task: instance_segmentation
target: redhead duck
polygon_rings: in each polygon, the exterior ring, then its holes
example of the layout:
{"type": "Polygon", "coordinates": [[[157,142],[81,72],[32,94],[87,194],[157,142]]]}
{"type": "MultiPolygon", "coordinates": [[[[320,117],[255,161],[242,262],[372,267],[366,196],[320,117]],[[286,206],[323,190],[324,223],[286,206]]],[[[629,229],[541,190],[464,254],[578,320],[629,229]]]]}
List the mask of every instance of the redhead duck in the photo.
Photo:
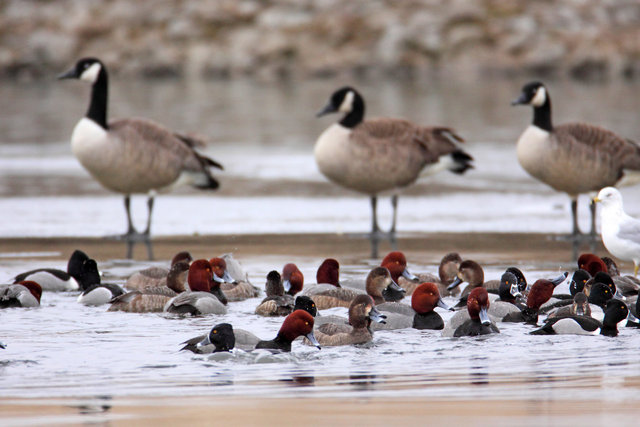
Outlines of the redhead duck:
{"type": "Polygon", "coordinates": [[[339,282],[339,264],[337,260],[329,258],[323,261],[317,270],[316,277],[317,284],[308,285],[303,289],[302,294],[311,297],[316,303],[318,309],[324,309],[334,307],[336,298],[344,300],[340,306],[348,307],[351,300],[355,295],[364,293],[362,291],[354,289],[348,289],[342,293],[342,288],[339,282]],[[340,297],[341,294],[345,297],[340,297]]]}
{"type": "Polygon", "coordinates": [[[590,253],[584,253],[579,256],[577,262],[579,270],[580,269],[586,270],[592,277],[598,272],[602,271],[606,273],[608,270],[606,263],[598,256],[594,254],[590,253]]]}
{"type": "Polygon", "coordinates": [[[291,344],[298,336],[305,336],[314,345],[319,349],[321,348],[313,333],[314,317],[304,310],[296,310],[286,317],[276,337],[272,340],[264,340],[260,341],[256,344],[255,349],[268,349],[286,352],[291,352],[291,344]]]}
{"type": "Polygon", "coordinates": [[[0,285],[0,308],[24,307],[26,308],[39,307],[42,293],[42,287],[37,282],[31,281],[22,281],[16,284],[0,285]]]}
{"type": "Polygon", "coordinates": [[[227,270],[227,264],[226,260],[220,257],[214,257],[209,262],[213,272],[213,280],[218,282],[228,301],[240,301],[251,298],[257,297],[259,294],[259,290],[246,280],[237,280],[232,277],[227,270]]]}
{"type": "Polygon", "coordinates": [[[292,263],[288,263],[283,267],[282,276],[283,284],[285,292],[290,295],[295,296],[298,292],[302,291],[304,283],[304,274],[300,271],[296,265],[292,263]]]}
{"type": "Polygon", "coordinates": [[[558,278],[553,280],[541,279],[537,280],[532,286],[527,297],[526,306],[519,312],[507,314],[501,321],[508,322],[523,322],[533,324],[537,324],[540,307],[550,299],[556,286],[563,282],[566,276],[562,276],[562,279],[558,278]]]}
{"type": "Polygon", "coordinates": [[[407,261],[403,252],[399,251],[392,251],[385,256],[379,265],[388,269],[393,280],[406,291],[406,295],[411,295],[412,293],[419,284],[415,282],[419,280],[419,278],[410,272],[407,266],[407,261]]]}
{"type": "Polygon", "coordinates": [[[213,270],[210,263],[205,259],[193,261],[190,267],[187,280],[190,290],[179,294],[168,301],[165,305],[163,311],[172,313],[197,315],[208,314],[226,314],[226,309],[227,299],[220,287],[220,283],[214,280],[213,270]]]}
{"type": "Polygon", "coordinates": [[[542,328],[531,332],[532,335],[567,334],[592,335],[602,335],[612,337],[617,337],[619,324],[626,321],[629,311],[625,303],[617,299],[612,299],[607,303],[603,320],[601,322],[591,317],[585,316],[574,315],[563,317],[555,317],[547,321],[542,328]]]}
{"type": "Polygon", "coordinates": [[[411,305],[415,313],[413,320],[412,327],[416,329],[431,329],[440,330],[444,328],[444,323],[440,315],[434,311],[435,306],[440,307],[446,310],[454,310],[444,303],[439,293],[438,286],[434,283],[422,283],[417,287],[412,296],[411,305]]]}
{"type": "MultiPolygon", "coordinates": [[[[490,304],[488,292],[484,288],[481,287],[472,289],[467,298],[467,310],[470,318],[453,331],[453,337],[474,336],[483,335],[500,332],[496,325],[492,321],[489,316],[488,311],[490,304]]],[[[446,336],[443,330],[443,336],[446,336]]]]}
{"type": "Polygon", "coordinates": [[[221,323],[214,326],[207,335],[200,336],[187,340],[181,344],[187,344],[180,350],[188,350],[198,354],[204,354],[220,352],[230,352],[235,346],[235,335],[232,326],[228,323],[221,323]]]}
{"type": "MultiPolygon", "coordinates": [[[[127,280],[125,284],[125,288],[132,290],[139,290],[145,293],[145,289],[152,288],[161,285],[161,282],[166,279],[170,271],[170,270],[163,267],[150,267],[132,274],[127,280]]],[[[179,262],[186,262],[188,264],[194,260],[188,251],[182,251],[175,254],[171,261],[170,266],[173,266],[179,262]]]]}
{"type": "Polygon", "coordinates": [[[591,317],[591,308],[589,304],[587,295],[582,292],[578,292],[574,297],[572,306],[561,307],[549,313],[547,321],[551,319],[556,317],[579,316],[584,316],[591,317]]]}
{"type": "Polygon", "coordinates": [[[268,273],[265,288],[266,296],[255,310],[255,314],[263,316],[285,316],[289,314],[293,311],[294,303],[294,298],[290,295],[285,295],[281,275],[276,271],[274,270],[268,273]]]}
{"type": "Polygon", "coordinates": [[[106,304],[114,298],[124,294],[125,292],[121,286],[111,283],[102,283],[96,261],[92,259],[89,259],[84,262],[81,282],[84,287],[82,293],[77,297],[77,302],[86,305],[94,306],[106,304]]]}
{"type": "Polygon", "coordinates": [[[44,290],[52,292],[71,291],[75,291],[82,288],[79,282],[84,262],[89,258],[84,252],[77,250],[72,253],[69,259],[67,266],[67,271],[57,269],[45,268],[34,269],[17,275],[12,279],[14,284],[24,281],[33,281],[39,284],[44,290]]]}
{"type": "Polygon", "coordinates": [[[336,346],[356,344],[363,344],[372,340],[373,334],[370,328],[371,320],[381,323],[385,323],[386,316],[380,313],[376,308],[373,299],[368,295],[361,294],[355,297],[350,304],[348,314],[348,321],[349,325],[330,323],[326,323],[318,327],[315,331],[315,335],[318,342],[321,346],[336,346]]]}

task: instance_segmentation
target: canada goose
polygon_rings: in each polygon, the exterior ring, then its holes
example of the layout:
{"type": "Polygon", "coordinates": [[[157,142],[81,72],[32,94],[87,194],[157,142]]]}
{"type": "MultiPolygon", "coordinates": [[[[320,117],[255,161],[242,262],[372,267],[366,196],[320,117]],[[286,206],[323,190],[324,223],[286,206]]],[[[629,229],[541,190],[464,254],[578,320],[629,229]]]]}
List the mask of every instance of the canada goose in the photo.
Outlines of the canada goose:
{"type": "Polygon", "coordinates": [[[346,114],[342,119],[325,130],[319,137],[315,145],[314,153],[319,169],[328,179],[341,186],[369,195],[371,200],[372,216],[372,235],[379,231],[377,220],[377,197],[380,192],[392,191],[393,218],[390,233],[395,233],[396,227],[398,191],[416,182],[419,177],[431,175],[446,168],[455,173],[460,174],[471,168],[472,157],[457,147],[457,143],[464,140],[451,129],[444,127],[423,127],[401,119],[384,118],[364,120],[365,104],[361,95],[351,87],[345,87],[334,92],[325,108],[320,111],[317,116],[337,112],[346,114]]]}
{"type": "Polygon", "coordinates": [[[198,153],[195,148],[200,142],[189,137],[178,134],[152,121],[135,118],[123,119],[107,122],[108,75],[106,68],[101,61],[95,58],[83,58],[77,62],[73,68],[57,77],[60,79],[79,79],[92,83],[92,91],[90,103],[86,116],[82,118],[74,128],[71,138],[71,147],[74,154],[86,170],[103,186],[112,191],[124,194],[125,209],[127,213],[128,229],[124,237],[128,239],[138,236],[149,238],[154,198],[155,192],[168,190],[181,185],[188,184],[203,189],[215,189],[219,186],[218,181],[210,174],[209,167],[223,168],[219,163],[198,153]],[[148,204],[149,213],[145,231],[141,234],[136,231],[133,225],[130,212],[130,194],[148,194],[148,204]]]}
{"type": "MultiPolygon", "coordinates": [[[[513,101],[512,105],[531,105],[534,109],[533,122],[520,137],[517,143],[517,154],[520,164],[530,175],[557,190],[567,193],[571,199],[571,206],[573,221],[573,237],[580,233],[577,220],[577,199],[579,194],[598,191],[603,187],[617,185],[625,174],[640,172],[640,145],[633,141],[619,136],[608,130],[584,123],[572,123],[554,127],[551,118],[551,102],[548,91],[541,82],[532,82],[525,85],[519,98],[513,101]]],[[[591,203],[591,234],[595,236],[595,205],[591,203]]]]}

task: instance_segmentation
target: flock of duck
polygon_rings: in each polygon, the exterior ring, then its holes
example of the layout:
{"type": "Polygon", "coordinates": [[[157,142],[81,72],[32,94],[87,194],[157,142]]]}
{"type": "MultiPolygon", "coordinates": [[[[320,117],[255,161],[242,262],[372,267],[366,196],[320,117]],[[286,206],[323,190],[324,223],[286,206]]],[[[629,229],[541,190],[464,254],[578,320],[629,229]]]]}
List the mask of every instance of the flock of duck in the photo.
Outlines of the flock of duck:
{"type": "MultiPolygon", "coordinates": [[[[372,268],[363,282],[350,287],[340,281],[340,264],[333,258],[325,259],[317,269],[316,283],[305,283],[303,274],[295,264],[287,263],[280,271],[272,270],[266,275],[265,296],[255,309],[255,315],[285,318],[274,340],[262,340],[249,331],[219,322],[207,334],[184,341],[182,349],[198,353],[224,352],[237,348],[244,350],[263,349],[288,352],[297,338],[303,337],[305,343],[318,347],[363,344],[372,340],[374,331],[407,328],[441,330],[444,337],[476,336],[499,333],[498,324],[505,328],[513,322],[533,325],[531,334],[598,334],[615,337],[620,326],[640,328],[635,316],[639,316],[637,303],[627,303],[627,299],[637,298],[640,282],[635,276],[622,276],[611,258],[582,253],[570,280],[566,272],[554,278],[541,278],[530,284],[521,270],[513,266],[506,269],[499,279],[485,281],[483,266],[472,260],[463,260],[458,253],[447,253],[440,262],[437,274],[425,273],[416,276],[409,271],[405,255],[397,250],[386,255],[377,266],[372,268]],[[348,318],[332,315],[322,315],[322,311],[334,307],[348,307],[348,318]],[[557,286],[569,280],[569,295],[555,292],[557,286]],[[446,324],[436,309],[456,312],[446,324]],[[442,297],[456,298],[456,304],[450,307],[442,297]],[[539,327],[540,316],[547,316],[539,327]]],[[[263,292],[250,283],[247,273],[232,255],[193,260],[189,252],[180,252],[172,258],[170,268],[151,267],[132,274],[124,284],[102,283],[97,263],[82,251],[76,250],[69,259],[66,271],[42,268],[21,273],[12,280],[16,283],[0,286],[0,308],[39,307],[42,292],[79,291],[78,303],[91,306],[109,305],[108,310],[141,313],[161,312],[184,316],[225,315],[229,304],[259,296],[263,292]]]]}
{"type": "MultiPolygon", "coordinates": [[[[128,226],[125,238],[149,237],[155,194],[182,185],[211,190],[218,188],[219,182],[211,173],[211,168],[223,169],[222,164],[196,151],[204,143],[191,135],[177,133],[149,120],[133,118],[108,121],[107,117],[108,77],[105,65],[98,58],[83,58],[58,78],[83,80],[93,84],[88,112],[75,126],[71,138],[72,151],[85,169],[105,188],[124,195],[128,226]],[[145,230],[141,233],[136,231],[131,220],[130,207],[130,194],[147,194],[149,213],[145,230]]],[[[392,118],[365,119],[365,103],[361,94],[352,87],[343,87],[333,93],[327,105],[317,114],[342,113],[343,117],[324,131],[317,139],[314,154],[319,170],[333,183],[370,196],[372,212],[372,235],[380,231],[377,219],[377,196],[384,193],[392,193],[393,218],[390,233],[396,232],[398,198],[401,191],[423,177],[445,170],[461,174],[473,167],[473,158],[459,146],[464,140],[454,129],[440,126],[424,127],[405,120],[392,118]]],[[[640,175],[640,145],[605,129],[584,123],[576,123],[554,126],[551,119],[551,101],[547,88],[541,82],[533,82],[524,86],[520,95],[512,104],[533,106],[533,123],[519,137],[516,154],[521,165],[530,175],[555,189],[570,195],[573,218],[573,234],[579,234],[577,219],[577,199],[579,194],[594,193],[605,187],[637,182],[640,175]]],[[[595,206],[591,205],[592,221],[591,233],[595,234],[595,206]]]]}

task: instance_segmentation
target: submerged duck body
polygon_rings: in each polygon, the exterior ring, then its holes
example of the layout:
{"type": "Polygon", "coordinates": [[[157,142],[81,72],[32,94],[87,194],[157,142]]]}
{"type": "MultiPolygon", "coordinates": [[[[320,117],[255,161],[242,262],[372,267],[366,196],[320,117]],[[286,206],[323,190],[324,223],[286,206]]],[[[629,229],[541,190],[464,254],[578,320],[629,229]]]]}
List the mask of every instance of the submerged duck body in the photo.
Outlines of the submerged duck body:
{"type": "Polygon", "coordinates": [[[82,292],[77,298],[77,302],[86,305],[95,306],[109,303],[112,299],[125,293],[124,289],[119,285],[111,283],[102,283],[96,261],[92,259],[89,259],[84,262],[81,283],[83,283],[84,288],[82,292]]]}
{"type": "Polygon", "coordinates": [[[171,313],[180,314],[200,315],[207,314],[226,314],[226,310],[227,298],[220,288],[220,283],[214,280],[214,276],[211,265],[208,260],[202,259],[193,262],[190,267],[187,280],[190,291],[183,292],[172,298],[165,304],[163,311],[171,313]]]}
{"type": "Polygon", "coordinates": [[[479,287],[472,290],[469,294],[467,300],[467,310],[470,318],[452,331],[447,332],[447,328],[443,332],[443,336],[451,336],[456,337],[484,335],[501,332],[489,317],[488,311],[490,304],[488,292],[483,288],[479,287]]]}

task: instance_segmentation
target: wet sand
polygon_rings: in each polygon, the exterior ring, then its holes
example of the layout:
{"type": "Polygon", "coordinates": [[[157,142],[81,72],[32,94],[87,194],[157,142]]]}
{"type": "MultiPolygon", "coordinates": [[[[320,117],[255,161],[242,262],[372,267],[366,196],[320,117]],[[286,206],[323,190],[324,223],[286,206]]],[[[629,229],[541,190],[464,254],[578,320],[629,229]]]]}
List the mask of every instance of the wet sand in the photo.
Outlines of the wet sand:
{"type": "MultiPolygon", "coordinates": [[[[583,242],[574,248],[566,236],[542,234],[512,233],[413,233],[409,235],[399,235],[394,246],[387,240],[379,241],[378,252],[382,256],[395,247],[424,262],[438,262],[445,253],[458,250],[465,258],[472,258],[484,264],[492,265],[505,263],[567,265],[574,261],[572,250],[604,252],[604,247],[598,242],[595,247],[583,242]]],[[[180,250],[188,250],[196,257],[210,257],[214,254],[232,252],[239,256],[257,256],[264,255],[330,257],[343,258],[347,261],[371,258],[371,243],[365,235],[335,234],[262,234],[258,235],[186,236],[156,237],[152,239],[154,259],[167,260],[180,250]]],[[[44,258],[65,260],[76,249],[82,249],[98,260],[120,259],[126,257],[127,243],[107,238],[66,238],[0,238],[0,254],[11,254],[16,259],[24,258],[37,259],[41,251],[44,258]]],[[[133,248],[133,258],[139,260],[147,259],[146,244],[136,243],[133,248]]]]}
{"type": "Polygon", "coordinates": [[[148,398],[133,397],[110,400],[46,399],[31,400],[27,399],[6,400],[0,403],[0,420],[4,426],[31,426],[47,424],[73,425],[86,424],[129,426],[210,425],[313,425],[349,426],[360,425],[442,425],[449,422],[455,425],[488,425],[495,426],[518,425],[631,425],[637,418],[636,402],[599,402],[575,400],[459,400],[372,398],[332,399],[312,398],[286,399],[262,398],[256,399],[196,397],[148,398]]]}

